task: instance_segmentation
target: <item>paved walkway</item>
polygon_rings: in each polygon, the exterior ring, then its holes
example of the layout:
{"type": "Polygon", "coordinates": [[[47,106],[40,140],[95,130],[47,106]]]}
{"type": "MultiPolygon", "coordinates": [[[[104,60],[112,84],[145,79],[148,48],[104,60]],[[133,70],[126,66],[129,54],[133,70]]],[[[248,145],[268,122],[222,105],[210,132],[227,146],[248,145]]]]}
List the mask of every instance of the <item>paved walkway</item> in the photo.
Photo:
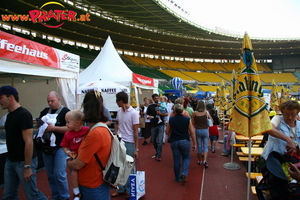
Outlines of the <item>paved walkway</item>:
{"type": "MultiPolygon", "coordinates": [[[[217,144],[216,153],[209,152],[208,161],[209,166],[208,169],[204,169],[204,167],[197,164],[196,151],[191,151],[191,159],[187,183],[183,185],[174,181],[172,155],[169,143],[166,143],[163,147],[162,161],[158,162],[151,158],[154,154],[154,149],[152,144],[142,146],[143,139],[140,139],[139,155],[139,159],[141,170],[146,171],[146,195],[140,199],[143,200],[242,200],[247,199],[247,180],[245,175],[246,169],[242,163],[238,159],[236,155],[234,155],[234,162],[241,164],[241,169],[237,171],[231,171],[223,168],[224,163],[230,162],[230,157],[224,157],[220,155],[222,148],[222,144],[217,144]]],[[[45,169],[37,173],[37,186],[50,200],[51,192],[48,184],[45,169]]],[[[25,199],[22,189],[20,188],[19,194],[21,200],[25,199]]],[[[121,196],[120,197],[112,198],[112,200],[120,200],[126,199],[121,196]]],[[[251,200],[258,199],[253,195],[251,194],[251,200]]],[[[0,197],[2,197],[3,191],[3,187],[0,191],[0,197]]]]}

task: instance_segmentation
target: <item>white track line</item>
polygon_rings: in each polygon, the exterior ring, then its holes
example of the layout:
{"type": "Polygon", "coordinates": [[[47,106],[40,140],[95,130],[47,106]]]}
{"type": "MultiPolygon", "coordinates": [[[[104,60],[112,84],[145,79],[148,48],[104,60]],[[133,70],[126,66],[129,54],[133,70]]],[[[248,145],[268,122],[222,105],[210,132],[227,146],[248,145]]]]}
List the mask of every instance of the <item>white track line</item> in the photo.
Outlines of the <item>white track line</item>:
{"type": "Polygon", "coordinates": [[[201,190],[200,196],[200,200],[202,200],[203,194],[203,190],[205,175],[205,168],[204,168],[202,177],[201,190]]]}

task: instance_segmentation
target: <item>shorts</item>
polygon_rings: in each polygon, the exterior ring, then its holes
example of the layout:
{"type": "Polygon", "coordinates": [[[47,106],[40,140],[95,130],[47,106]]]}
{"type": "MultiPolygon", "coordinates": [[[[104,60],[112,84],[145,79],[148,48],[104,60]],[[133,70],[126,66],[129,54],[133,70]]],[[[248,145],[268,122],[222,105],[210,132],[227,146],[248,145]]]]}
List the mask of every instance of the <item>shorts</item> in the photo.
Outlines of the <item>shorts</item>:
{"type": "Polygon", "coordinates": [[[210,135],[209,137],[211,141],[217,141],[219,138],[219,136],[217,135],[210,135]]]}

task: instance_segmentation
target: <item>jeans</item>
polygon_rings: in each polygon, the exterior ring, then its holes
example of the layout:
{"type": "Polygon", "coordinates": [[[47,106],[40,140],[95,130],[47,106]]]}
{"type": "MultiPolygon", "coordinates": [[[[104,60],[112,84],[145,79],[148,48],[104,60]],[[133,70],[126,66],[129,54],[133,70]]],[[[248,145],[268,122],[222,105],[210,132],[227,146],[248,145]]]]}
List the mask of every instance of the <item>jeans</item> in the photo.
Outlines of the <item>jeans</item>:
{"type": "Polygon", "coordinates": [[[48,178],[48,180],[52,193],[52,200],[64,200],[69,198],[68,187],[67,175],[66,170],[66,160],[67,156],[64,152],[62,148],[59,148],[54,155],[48,155],[44,153],[43,155],[44,161],[45,166],[48,178]]]}
{"type": "Polygon", "coordinates": [[[228,149],[227,146],[227,141],[228,135],[224,135],[223,142],[224,140],[223,147],[223,153],[231,154],[229,153],[231,153],[231,145],[228,149]],[[228,150],[229,148],[230,150],[228,150]]]}
{"type": "MultiPolygon", "coordinates": [[[[126,154],[132,156],[134,159],[135,146],[135,145],[136,144],[132,143],[125,142],[126,152],[126,154]]],[[[122,193],[125,192],[130,193],[130,181],[129,176],[127,182],[124,186],[118,185],[119,189],[117,191],[118,193],[122,193]]],[[[135,168],[134,166],[131,171],[131,174],[135,174],[136,173],[135,168]]]]}
{"type": "Polygon", "coordinates": [[[202,151],[207,152],[208,152],[208,144],[209,134],[208,129],[196,129],[196,137],[198,148],[198,153],[202,153],[202,151]]]}
{"type": "Polygon", "coordinates": [[[156,152],[155,156],[157,157],[161,157],[162,151],[163,140],[164,130],[164,125],[162,124],[163,125],[159,125],[151,128],[151,141],[153,144],[156,151],[156,152]]]}
{"type": "Polygon", "coordinates": [[[187,178],[190,159],[190,141],[186,140],[181,140],[177,141],[171,142],[171,148],[173,155],[174,171],[175,177],[175,181],[179,182],[181,181],[180,178],[181,175],[185,175],[187,178]],[[182,171],[180,170],[181,166],[181,157],[182,159],[182,171]]]}
{"type": "Polygon", "coordinates": [[[95,188],[89,188],[79,185],[80,192],[82,196],[79,198],[82,200],[110,200],[110,188],[109,183],[105,182],[99,186],[95,188]]]}
{"type": "Polygon", "coordinates": [[[2,199],[3,200],[18,200],[18,192],[19,184],[21,183],[24,192],[27,200],[47,200],[46,196],[36,188],[36,169],[38,161],[36,157],[32,159],[31,164],[32,176],[30,177],[30,181],[26,182],[23,177],[24,163],[24,161],[17,162],[13,162],[7,159],[5,164],[4,177],[4,193],[2,199]]]}

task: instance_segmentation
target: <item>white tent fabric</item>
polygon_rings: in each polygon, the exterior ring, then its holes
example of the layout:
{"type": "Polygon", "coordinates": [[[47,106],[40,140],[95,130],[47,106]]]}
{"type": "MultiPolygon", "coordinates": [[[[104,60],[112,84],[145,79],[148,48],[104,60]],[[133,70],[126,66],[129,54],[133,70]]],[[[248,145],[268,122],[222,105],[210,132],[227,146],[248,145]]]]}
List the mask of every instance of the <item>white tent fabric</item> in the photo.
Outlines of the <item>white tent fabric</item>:
{"type": "Polygon", "coordinates": [[[132,76],[132,72],[121,59],[112,42],[112,41],[109,35],[106,42],[101,51],[93,62],[83,71],[79,75],[79,85],[92,81],[100,80],[111,81],[119,83],[127,87],[131,87],[132,76]]]}
{"type": "MultiPolygon", "coordinates": [[[[133,79],[132,77],[133,73],[122,60],[114,46],[109,35],[101,51],[94,61],[83,71],[79,75],[79,86],[91,81],[98,81],[98,80],[115,82],[127,87],[131,91],[131,85],[135,85],[137,87],[144,89],[152,90],[154,94],[158,92],[158,83],[156,79],[155,87],[134,83],[132,83],[133,79]]],[[[104,106],[107,106],[110,111],[116,111],[114,107],[109,107],[107,101],[104,106]]],[[[135,88],[136,98],[138,96],[138,92],[135,88]]],[[[137,98],[137,105],[139,105],[139,99],[137,98]]]]}
{"type": "Polygon", "coordinates": [[[65,106],[72,110],[77,108],[75,96],[76,89],[77,87],[77,83],[78,73],[64,70],[41,66],[35,65],[36,64],[22,63],[10,60],[4,60],[0,59],[1,72],[17,74],[32,75],[48,77],[55,77],[59,86],[62,97],[63,98],[66,105],[65,106]]]}
{"type": "Polygon", "coordinates": [[[121,84],[110,81],[106,81],[100,80],[102,81],[92,81],[81,85],[77,90],[77,94],[81,94],[79,98],[82,101],[85,93],[91,90],[96,90],[100,91],[103,98],[104,104],[109,110],[113,111],[117,111],[119,107],[118,106],[115,101],[115,97],[117,93],[123,91],[127,93],[129,93],[129,89],[125,86],[121,85],[121,84]]]}

